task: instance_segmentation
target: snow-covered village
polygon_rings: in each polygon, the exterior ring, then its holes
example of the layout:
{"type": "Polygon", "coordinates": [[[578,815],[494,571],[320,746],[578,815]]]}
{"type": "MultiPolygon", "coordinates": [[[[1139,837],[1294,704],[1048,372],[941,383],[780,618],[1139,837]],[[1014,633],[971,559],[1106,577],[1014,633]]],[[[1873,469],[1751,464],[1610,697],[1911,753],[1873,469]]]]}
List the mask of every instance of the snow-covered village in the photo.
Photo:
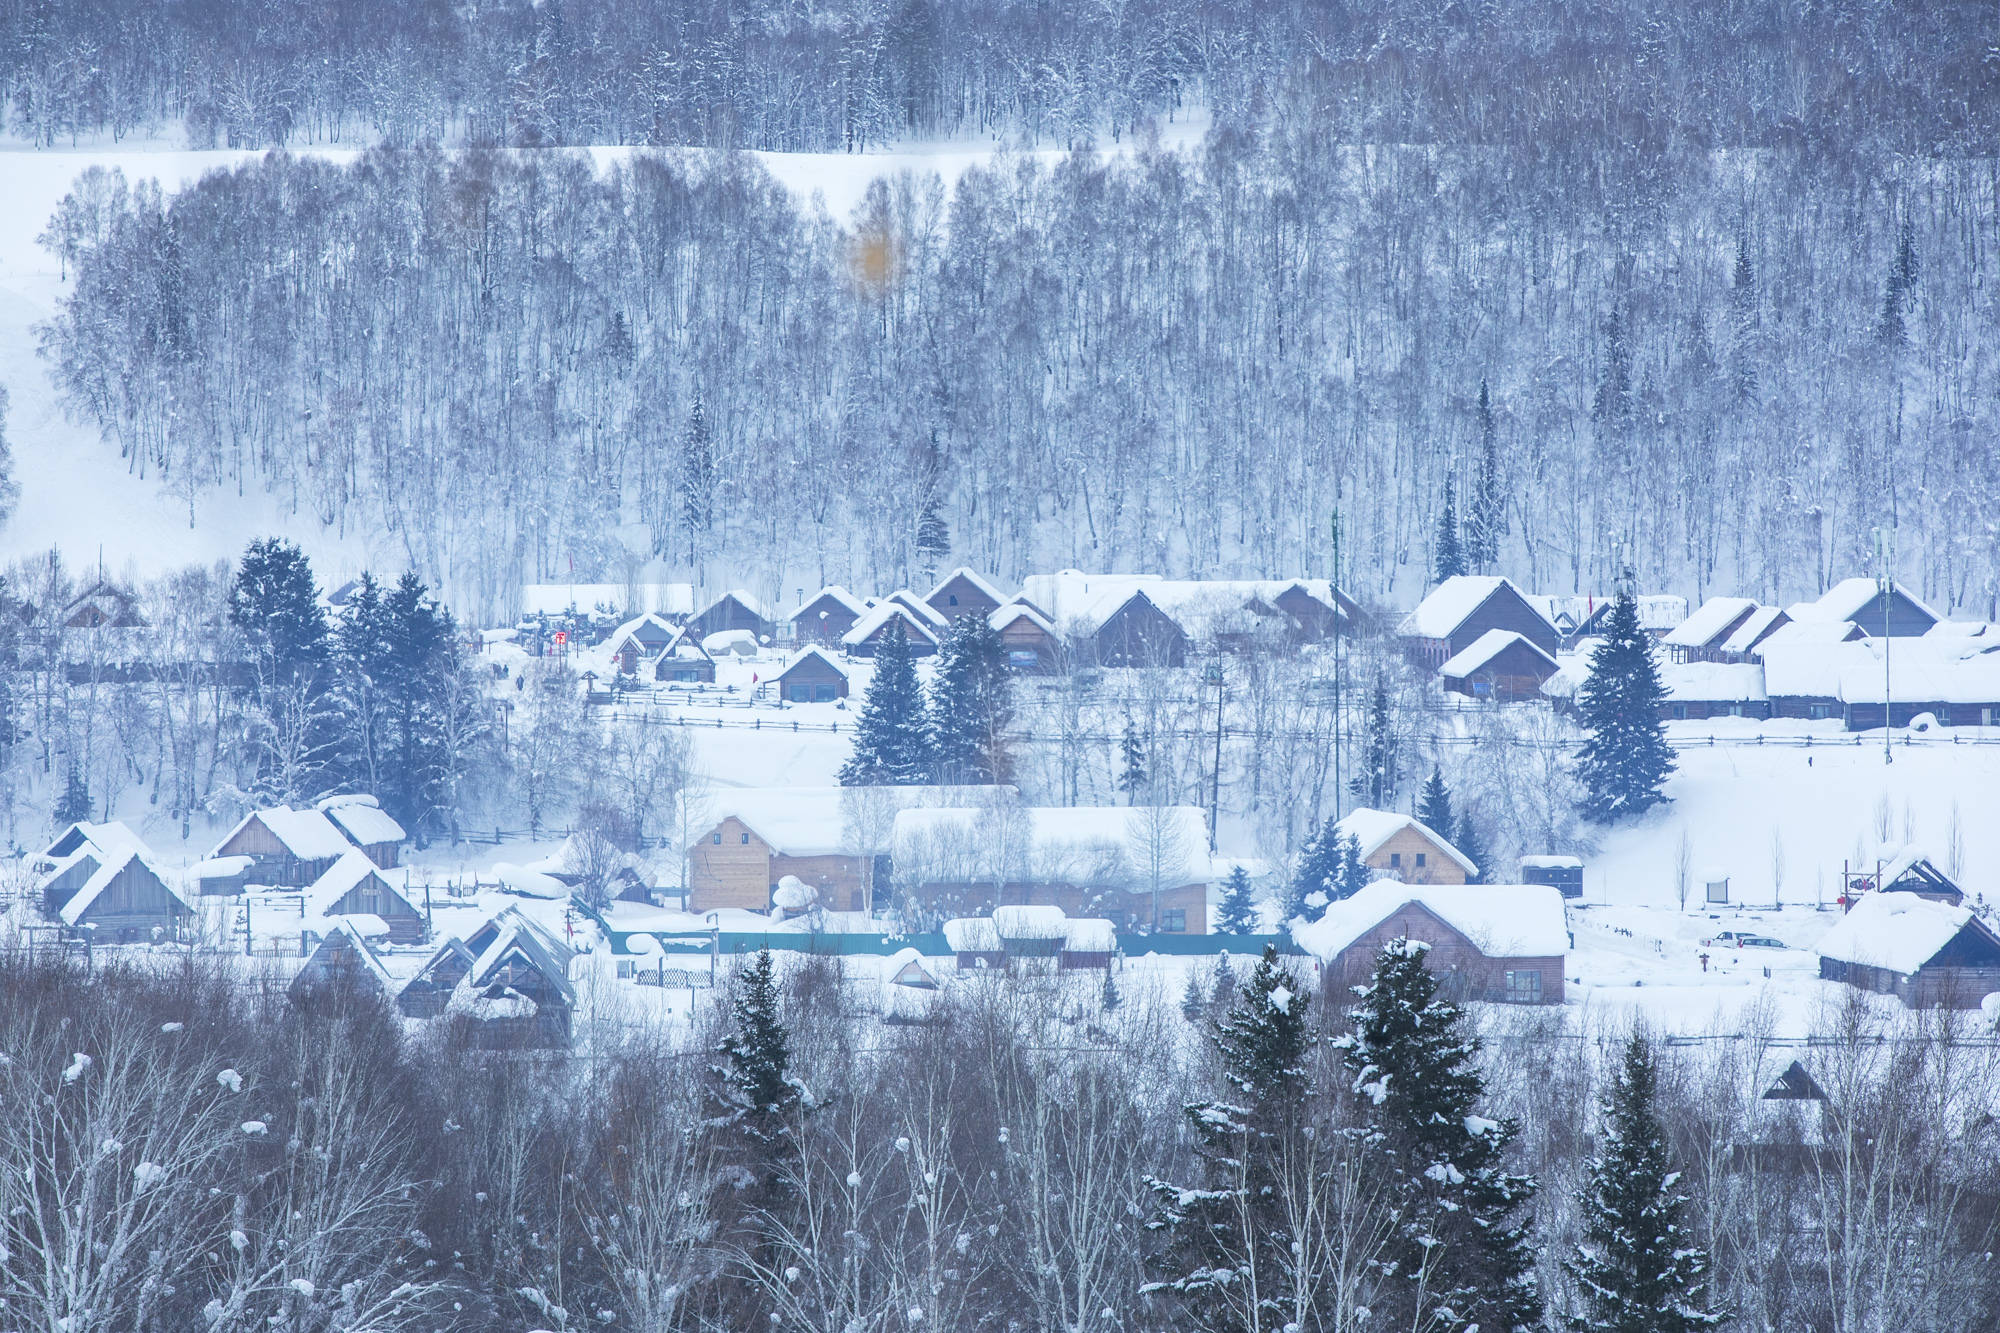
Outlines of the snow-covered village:
{"type": "Polygon", "coordinates": [[[870,2],[710,7],[669,0],[0,2],[0,1333],[1101,1333],[1985,1333],[2000,1318],[2000,285],[2000,29],[1990,6],[1755,1],[1668,14],[1623,0],[1495,6],[870,2]]]}

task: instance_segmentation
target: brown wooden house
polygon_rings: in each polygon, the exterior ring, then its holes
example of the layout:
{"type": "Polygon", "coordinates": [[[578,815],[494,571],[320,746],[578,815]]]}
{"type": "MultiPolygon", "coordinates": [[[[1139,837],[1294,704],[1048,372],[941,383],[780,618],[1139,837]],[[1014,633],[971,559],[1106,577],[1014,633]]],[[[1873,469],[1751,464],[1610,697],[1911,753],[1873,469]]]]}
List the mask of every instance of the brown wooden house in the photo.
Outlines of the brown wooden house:
{"type": "Polygon", "coordinates": [[[1879,891],[1864,894],[1819,942],[1820,978],[1895,997],[1911,1008],[1978,1009],[1987,995],[2000,990],[2000,936],[1969,908],[1902,891],[1879,891]]]}
{"type": "Polygon", "coordinates": [[[714,683],[716,676],[716,662],[696,638],[683,629],[666,644],[652,661],[651,674],[656,682],[685,684],[714,683]]]}
{"type": "Polygon", "coordinates": [[[344,993],[373,997],[387,997],[394,984],[377,954],[361,933],[343,925],[334,925],[316,944],[290,985],[289,995],[296,1002],[305,1002],[313,997],[344,993]]]}
{"type": "Polygon", "coordinates": [[[821,590],[788,617],[794,642],[800,644],[815,643],[830,647],[839,644],[842,638],[869,609],[869,605],[840,586],[830,585],[821,590]]]}
{"type": "Polygon", "coordinates": [[[324,798],[318,806],[341,832],[379,868],[392,869],[399,865],[401,845],[407,840],[407,834],[398,821],[381,808],[373,796],[355,794],[324,798]]]}
{"type": "Polygon", "coordinates": [[[473,968],[476,959],[464,943],[454,936],[446,938],[420,970],[397,994],[396,1002],[398,1009],[406,1018],[433,1018],[443,1013],[452,993],[473,968]]]}
{"type": "Polygon", "coordinates": [[[1492,629],[1516,632],[1546,654],[1553,655],[1561,644],[1558,631],[1512,582],[1502,577],[1462,575],[1444,580],[1404,620],[1397,631],[1409,656],[1420,664],[1436,668],[1467,649],[1492,629]]]}
{"type": "Polygon", "coordinates": [[[1410,884],[1437,885],[1463,885],[1478,877],[1479,868],[1434,830],[1412,816],[1362,807],[1350,812],[1335,825],[1339,834],[1356,838],[1363,862],[1378,874],[1410,884]]]}
{"type": "Polygon", "coordinates": [[[305,906],[316,917],[377,916],[388,926],[388,937],[397,944],[419,943],[428,931],[424,913],[409,901],[402,888],[394,884],[358,849],[345,854],[305,891],[305,906]]]}
{"type": "Polygon", "coordinates": [[[1060,673],[1065,656],[1061,641],[1052,624],[1030,605],[1018,601],[1001,606],[987,617],[1000,637],[1008,668],[1016,673],[1046,675],[1060,673]]]}
{"type": "Polygon", "coordinates": [[[779,698],[792,703],[829,702],[849,696],[849,681],[847,672],[823,649],[815,644],[808,647],[793,660],[777,678],[779,698]]]}
{"type": "Polygon", "coordinates": [[[1516,631],[1495,629],[1486,633],[1441,665],[1439,671],[1445,691],[1484,701],[1511,702],[1540,698],[1542,684],[1560,669],[1554,657],[1516,631]]]}
{"type": "Polygon", "coordinates": [[[737,630],[749,630],[761,641],[774,634],[774,623],[759,599],[744,590],[734,589],[722,594],[689,620],[686,627],[698,641],[714,634],[737,630]]]}
{"type": "Polygon", "coordinates": [[[1564,962],[1570,943],[1563,897],[1555,887],[1537,885],[1499,885],[1427,887],[1380,881],[1330,905],[1320,920],[1295,928],[1297,942],[1321,961],[1324,992],[1331,999],[1343,999],[1372,975],[1381,948],[1401,939],[1425,944],[1425,964],[1455,998],[1499,1003],[1560,1004],[1565,996],[1564,962]]]}
{"type": "Polygon", "coordinates": [[[575,992],[568,978],[568,956],[542,930],[518,919],[502,926],[450,997],[446,1008],[459,1038],[474,1048],[485,1050],[540,1050],[566,1048],[571,1042],[575,992]]]}
{"type": "Polygon", "coordinates": [[[1191,640],[1182,626],[1154,602],[1142,588],[1127,595],[1093,624],[1087,642],[1093,658],[1100,666],[1126,668],[1182,667],[1187,663],[1191,640]]]}
{"type": "Polygon", "coordinates": [[[179,939],[194,916],[186,901],[137,850],[129,850],[109,855],[83,883],[65,897],[53,911],[64,926],[89,932],[94,943],[130,944],[179,939]]]}
{"type": "Polygon", "coordinates": [[[972,614],[988,615],[1007,601],[1006,595],[989,582],[968,568],[961,567],[946,575],[923,600],[939,615],[949,620],[972,614]]]}
{"type": "Polygon", "coordinates": [[[857,622],[841,639],[842,646],[851,656],[873,659],[887,635],[901,634],[908,643],[912,657],[932,656],[938,651],[939,639],[934,627],[907,606],[895,600],[884,600],[857,622]]]}
{"type": "Polygon", "coordinates": [[[646,613],[627,622],[613,631],[610,640],[616,672],[621,675],[635,675],[642,662],[652,660],[679,635],[680,631],[656,614],[646,613]]]}
{"type": "Polygon", "coordinates": [[[860,910],[866,869],[864,859],[848,848],[841,788],[775,788],[728,790],[709,802],[716,822],[689,848],[688,910],[699,913],[725,908],[765,912],[780,880],[790,874],[817,891],[818,902],[831,910],[860,910]]]}
{"type": "Polygon", "coordinates": [[[247,814],[209,853],[209,859],[248,855],[254,862],[248,882],[278,886],[303,887],[318,879],[353,846],[322,810],[276,807],[247,814]]]}

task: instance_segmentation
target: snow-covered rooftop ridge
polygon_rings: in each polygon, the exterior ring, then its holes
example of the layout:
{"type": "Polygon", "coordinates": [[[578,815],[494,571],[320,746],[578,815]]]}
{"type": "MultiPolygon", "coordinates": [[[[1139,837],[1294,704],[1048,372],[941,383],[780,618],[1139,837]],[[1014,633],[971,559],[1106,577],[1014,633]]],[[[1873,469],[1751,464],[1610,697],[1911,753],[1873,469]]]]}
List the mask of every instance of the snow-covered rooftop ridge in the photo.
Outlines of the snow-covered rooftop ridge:
{"type": "Polygon", "coordinates": [[[799,651],[785,667],[780,676],[811,660],[816,660],[826,665],[843,677],[848,677],[847,667],[818,644],[812,644],[799,651]]]}
{"type": "Polygon", "coordinates": [[[960,566],[945,574],[923,598],[927,603],[941,594],[950,583],[958,579],[964,579],[996,603],[1006,603],[1009,595],[1003,592],[987,579],[969,567],[960,566]]]}
{"type": "Polygon", "coordinates": [[[725,601],[734,599],[760,619],[767,620],[772,619],[762,599],[754,594],[739,588],[731,588],[720,593],[705,603],[693,617],[697,619],[720,606],[725,601]]]}
{"type": "Polygon", "coordinates": [[[1659,673],[1669,699],[1676,702],[1739,702],[1762,701],[1767,698],[1762,667],[1755,663],[1735,663],[1696,662],[1660,666],[1659,673]]]}
{"type": "MultiPolygon", "coordinates": [[[[1875,598],[1880,589],[1879,580],[1868,577],[1853,577],[1836,582],[1816,600],[1798,603],[1789,609],[1794,621],[1850,621],[1875,598]]],[[[1941,618],[1902,583],[1892,583],[1892,588],[1915,607],[1934,621],[1941,618]]]]}
{"type": "Polygon", "coordinates": [[[862,615],[842,637],[841,642],[851,647],[863,644],[891,621],[900,618],[910,636],[935,644],[938,640],[934,627],[904,602],[887,598],[862,615]]]}
{"type": "Polygon", "coordinates": [[[1757,606],[1721,644],[1722,651],[1734,654],[1746,654],[1765,637],[1784,626],[1775,622],[1787,620],[1787,614],[1783,609],[1772,606],[1757,606]]]}
{"type": "Polygon", "coordinates": [[[1817,949],[1820,955],[1840,962],[1881,968],[1908,976],[1920,970],[1976,918],[1971,909],[1938,902],[1905,892],[1872,892],[1863,895],[1842,920],[1823,936],[1817,949]]]}
{"type": "Polygon", "coordinates": [[[381,808],[373,795],[350,794],[325,798],[317,806],[358,845],[364,846],[405,841],[407,835],[401,824],[381,808]]]}
{"type": "Polygon", "coordinates": [[[1466,648],[1443,663],[1439,669],[1441,675],[1449,677],[1463,677],[1475,673],[1512,645],[1520,643],[1554,670],[1559,666],[1556,659],[1516,631],[1491,628],[1466,648]]]}
{"type": "Polygon", "coordinates": [[[970,808],[921,807],[902,810],[896,817],[891,849],[899,872],[930,883],[1081,883],[1120,887],[1209,883],[1213,878],[1205,811],[1193,806],[1149,807],[1101,806],[1060,807],[989,806],[970,808]]]}
{"type": "MultiPolygon", "coordinates": [[[[1460,575],[1445,580],[1428,594],[1404,619],[1398,628],[1398,634],[1407,637],[1439,639],[1448,638],[1481,605],[1503,587],[1511,588],[1519,595],[1520,590],[1502,576],[1460,575]]],[[[1523,600],[1533,607],[1535,603],[1524,596],[1523,600]]]]}
{"type": "Polygon", "coordinates": [[[645,612],[623,623],[614,629],[606,641],[616,648],[622,645],[626,639],[639,634],[642,630],[651,629],[655,637],[670,638],[676,633],[676,629],[657,613],[645,612]]]}
{"type": "Polygon", "coordinates": [[[108,853],[98,868],[77,892],[64,902],[59,911],[60,918],[67,925],[75,926],[116,878],[135,862],[145,867],[160,883],[167,893],[185,909],[191,910],[182,894],[139,849],[128,848],[108,853]]]}
{"type": "Polygon", "coordinates": [[[1003,604],[988,615],[988,623],[996,631],[1003,630],[1017,620],[1026,619],[1053,638],[1057,633],[1055,626],[1032,606],[1019,602],[1003,604]]]}
{"type": "Polygon", "coordinates": [[[1340,835],[1357,838],[1362,858],[1370,856],[1396,835],[1406,829],[1414,829],[1465,870],[1468,875],[1477,874],[1477,867],[1445,838],[1412,815],[1363,807],[1347,813],[1335,826],[1340,835]]]}
{"type": "MultiPolygon", "coordinates": [[[[385,990],[393,992],[397,985],[366,936],[367,925],[350,918],[338,918],[318,923],[325,927],[320,940],[305,964],[308,968],[321,952],[349,948],[358,956],[363,966],[381,983],[385,990]]],[[[377,922],[386,934],[386,923],[381,923],[377,922]]]]}
{"type": "Polygon", "coordinates": [[[1519,857],[1518,864],[1524,868],[1557,869],[1581,869],[1584,863],[1581,858],[1573,855],[1551,854],[1532,854],[1519,857]]]}
{"type": "MultiPolygon", "coordinates": [[[[988,806],[1018,802],[1018,791],[1010,786],[946,786],[720,788],[709,793],[700,824],[708,830],[733,817],[780,854],[795,856],[865,854],[882,849],[862,846],[867,826],[885,810],[899,811],[911,806],[988,806]]],[[[881,818],[886,833],[887,817],[881,818]]]]}
{"type": "MultiPolygon", "coordinates": [[[[1594,593],[1574,594],[1530,594],[1527,600],[1553,624],[1572,632],[1603,613],[1616,598],[1594,593]]],[[[1641,628],[1656,632],[1670,631],[1688,619],[1687,599],[1677,594],[1636,594],[1635,608],[1641,628]]]]}
{"type": "Polygon", "coordinates": [[[810,596],[796,609],[787,616],[786,620],[794,622],[810,608],[823,599],[830,599],[858,617],[866,613],[869,604],[840,585],[826,585],[810,596]]]}
{"type": "MultiPolygon", "coordinates": [[[[400,888],[387,873],[383,872],[359,849],[350,849],[339,858],[306,889],[304,896],[307,909],[317,915],[330,915],[338,901],[372,875],[399,893],[400,888]]],[[[405,872],[396,874],[394,879],[406,879],[405,872]]]]}
{"type": "Polygon", "coordinates": [[[105,853],[115,853],[131,850],[149,854],[150,849],[140,836],[120,820],[102,822],[77,821],[64,829],[49,845],[46,855],[54,855],[54,848],[71,839],[73,835],[87,845],[105,853]]]}
{"type": "Polygon", "coordinates": [[[1340,614],[1337,597],[1330,580],[1309,578],[1273,579],[1169,579],[1149,573],[1097,574],[1068,569],[1054,573],[1031,575],[1024,579],[1021,597],[1040,609],[1049,623],[1071,633],[1089,633],[1138,592],[1197,638],[1227,628],[1230,620],[1247,616],[1253,604],[1272,609],[1277,598],[1296,586],[1340,614]]]}
{"type": "Polygon", "coordinates": [[[1567,954],[1569,939],[1565,905],[1559,888],[1543,885],[1413,886],[1394,881],[1375,881],[1348,898],[1332,903],[1319,921],[1294,926],[1292,933],[1298,944],[1324,963],[1331,962],[1362,936],[1408,904],[1417,904],[1472,942],[1488,957],[1549,957],[1567,954]]]}
{"type": "Polygon", "coordinates": [[[663,661],[713,661],[712,657],[697,637],[691,633],[689,627],[684,626],[675,631],[674,635],[651,660],[656,664],[663,661]]]}
{"type": "Polygon", "coordinates": [[[1664,636],[1662,642],[1670,646],[1696,648],[1707,646],[1745,614],[1758,606],[1754,599],[1738,597],[1712,597],[1664,636]]]}
{"type": "Polygon", "coordinates": [[[1069,918],[1059,906],[1033,905],[1005,905],[994,908],[991,916],[959,918],[944,921],[942,928],[948,946],[956,953],[990,953],[1004,951],[1010,941],[1058,941],[1063,950],[1075,953],[1109,953],[1116,950],[1116,924],[1104,918],[1069,918]]]}

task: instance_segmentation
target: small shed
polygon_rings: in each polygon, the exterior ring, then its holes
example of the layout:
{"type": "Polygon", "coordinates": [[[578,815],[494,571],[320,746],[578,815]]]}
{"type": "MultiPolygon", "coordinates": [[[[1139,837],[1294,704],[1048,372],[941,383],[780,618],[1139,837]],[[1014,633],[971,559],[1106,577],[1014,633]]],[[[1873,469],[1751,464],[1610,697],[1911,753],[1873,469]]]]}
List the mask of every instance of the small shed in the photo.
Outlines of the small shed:
{"type": "Polygon", "coordinates": [[[1565,898],[1578,898],[1582,896],[1584,863],[1581,858],[1567,855],[1534,854],[1522,856],[1519,862],[1522,883],[1545,885],[1557,888],[1565,898]]]}
{"type": "Polygon", "coordinates": [[[306,890],[305,903],[308,913],[318,916],[373,915],[386,922],[390,939],[399,945],[422,941],[426,931],[425,917],[408,899],[402,889],[392,883],[370,859],[359,850],[349,850],[306,890]]]}
{"type": "Polygon", "coordinates": [[[1542,684],[1560,669],[1556,658],[1516,630],[1494,629],[1484,633],[1468,647],[1445,661],[1439,669],[1445,691],[1492,702],[1513,702],[1540,697],[1542,684]]]}
{"type": "Polygon", "coordinates": [[[609,637],[617,675],[631,675],[636,673],[640,663],[654,658],[681,633],[658,614],[647,612],[617,627],[609,637]]]}
{"type": "Polygon", "coordinates": [[[94,941],[101,943],[130,944],[178,938],[193,915],[191,907],[139,851],[128,849],[108,858],[63,901],[56,914],[65,926],[90,930],[94,941]]]}
{"type": "Polygon", "coordinates": [[[320,939],[291,983],[288,992],[294,1003],[319,995],[346,993],[386,998],[393,986],[393,981],[372,947],[359,931],[344,924],[334,924],[320,939]]]}
{"type": "Polygon", "coordinates": [[[850,685],[847,671],[824,649],[815,644],[809,646],[794,659],[777,678],[778,692],[783,700],[794,703],[827,702],[848,697],[850,685]]]}
{"type": "Polygon", "coordinates": [[[1727,871],[1717,867],[1709,867],[1700,872],[1700,877],[1704,887],[1704,901],[1711,905],[1723,905],[1729,902],[1730,877],[1727,871]]]}
{"type": "Polygon", "coordinates": [[[915,948],[905,948],[890,958],[883,970],[881,1009],[883,1022],[893,1025],[912,1025],[932,1021],[941,990],[940,981],[915,948]]]}
{"type": "Polygon", "coordinates": [[[396,1002],[400,1013],[409,1018],[432,1018],[443,1013],[452,993],[477,961],[464,943],[455,936],[446,938],[420,970],[398,993],[396,1002]]]}
{"type": "Polygon", "coordinates": [[[1931,900],[1911,892],[1878,892],[1865,894],[1820,941],[1820,977],[1877,993],[1894,995],[1911,1008],[1978,1009],[1986,995],[2000,989],[2000,936],[1969,908],[1931,900]]]}
{"type": "Polygon", "coordinates": [[[656,682],[688,684],[714,682],[716,678],[716,664],[714,658],[692,634],[684,629],[675,634],[652,661],[651,674],[656,682]]]}

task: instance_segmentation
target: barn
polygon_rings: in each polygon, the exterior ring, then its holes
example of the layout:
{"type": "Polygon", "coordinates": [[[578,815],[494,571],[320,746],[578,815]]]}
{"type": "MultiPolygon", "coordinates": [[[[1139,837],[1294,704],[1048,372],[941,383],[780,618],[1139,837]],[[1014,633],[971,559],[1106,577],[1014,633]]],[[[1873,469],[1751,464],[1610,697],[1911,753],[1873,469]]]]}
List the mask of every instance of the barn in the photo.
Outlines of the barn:
{"type": "Polygon", "coordinates": [[[1372,975],[1380,948],[1398,939],[1426,944],[1426,964],[1452,998],[1515,1004],[1562,1004],[1564,997],[1564,963],[1570,944],[1564,900],[1558,888],[1542,885],[1416,886],[1381,880],[1330,906],[1320,920],[1295,927],[1294,939],[1321,962],[1324,992],[1330,1001],[1344,1000],[1372,975]]]}
{"type": "Polygon", "coordinates": [[[208,859],[247,855],[252,861],[249,882],[280,886],[302,887],[313,882],[353,846],[349,840],[321,810],[277,807],[247,813],[208,854],[208,859]]]}

